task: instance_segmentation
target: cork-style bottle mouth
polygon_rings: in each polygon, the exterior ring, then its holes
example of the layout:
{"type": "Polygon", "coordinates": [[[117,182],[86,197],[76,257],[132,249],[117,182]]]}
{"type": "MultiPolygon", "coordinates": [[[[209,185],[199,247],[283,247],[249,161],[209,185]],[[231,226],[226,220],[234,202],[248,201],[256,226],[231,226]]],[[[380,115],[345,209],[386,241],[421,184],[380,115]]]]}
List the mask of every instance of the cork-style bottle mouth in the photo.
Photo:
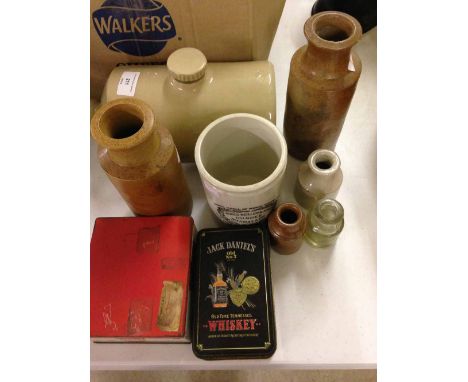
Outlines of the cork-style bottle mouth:
{"type": "Polygon", "coordinates": [[[336,173],[339,169],[341,165],[340,159],[334,151],[325,149],[318,149],[311,153],[308,158],[307,162],[309,167],[311,171],[319,175],[328,175],[336,173]]]}
{"type": "Polygon", "coordinates": [[[299,207],[294,204],[290,203],[286,203],[277,208],[276,212],[278,220],[286,225],[292,226],[296,224],[303,219],[303,215],[302,211],[299,207]]]}
{"type": "Polygon", "coordinates": [[[136,99],[123,98],[115,100],[104,105],[96,111],[91,122],[91,132],[94,139],[102,146],[112,150],[126,149],[134,147],[146,140],[151,134],[153,130],[154,120],[154,116],[150,107],[141,101],[136,99]]]}
{"type": "Polygon", "coordinates": [[[362,29],[360,24],[354,17],[342,12],[331,11],[329,12],[320,12],[310,17],[306,22],[304,26],[304,33],[309,43],[324,49],[335,50],[339,50],[349,48],[356,44],[362,35],[362,29]]]}

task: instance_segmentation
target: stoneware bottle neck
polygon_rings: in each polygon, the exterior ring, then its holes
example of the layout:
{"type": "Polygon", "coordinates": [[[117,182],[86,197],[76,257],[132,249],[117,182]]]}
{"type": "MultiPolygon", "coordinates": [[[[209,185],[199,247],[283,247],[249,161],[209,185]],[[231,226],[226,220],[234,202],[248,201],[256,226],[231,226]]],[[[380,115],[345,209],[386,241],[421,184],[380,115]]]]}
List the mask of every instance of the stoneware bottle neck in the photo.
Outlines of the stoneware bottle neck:
{"type": "Polygon", "coordinates": [[[306,162],[307,167],[313,177],[326,177],[330,178],[336,176],[340,172],[341,168],[341,161],[337,154],[330,150],[324,149],[320,149],[314,151],[308,158],[306,162]]]}
{"type": "Polygon", "coordinates": [[[341,163],[340,159],[336,153],[330,150],[324,149],[319,149],[311,153],[306,161],[301,164],[300,170],[298,176],[298,180],[301,187],[310,192],[314,189],[324,191],[326,190],[331,191],[329,186],[336,188],[334,185],[339,188],[342,178],[341,163]],[[336,181],[340,184],[335,185],[336,181]]]}
{"type": "Polygon", "coordinates": [[[299,207],[294,204],[290,203],[285,203],[278,208],[273,212],[273,216],[270,219],[270,229],[278,235],[284,238],[288,238],[289,237],[294,238],[298,235],[302,236],[305,226],[305,221],[304,216],[302,211],[299,207]]]}
{"type": "Polygon", "coordinates": [[[307,49],[302,57],[302,69],[314,75],[329,77],[339,77],[353,68],[351,49],[359,40],[362,34],[362,30],[358,21],[351,16],[341,12],[321,12],[309,18],[304,26],[304,33],[308,41],[307,49]]]}
{"type": "Polygon", "coordinates": [[[160,143],[159,135],[158,135],[156,130],[153,126],[153,133],[146,139],[139,144],[135,146],[122,150],[112,150],[108,148],[108,153],[112,161],[113,161],[121,166],[128,167],[135,167],[143,165],[151,161],[155,157],[155,152],[159,149],[160,143]]]}
{"type": "Polygon", "coordinates": [[[274,212],[269,215],[268,220],[268,227],[270,234],[270,241],[273,249],[280,254],[287,255],[294,253],[301,247],[303,235],[306,227],[306,222],[305,217],[300,207],[294,203],[283,203],[274,212]]]}
{"type": "Polygon", "coordinates": [[[128,167],[134,167],[143,165],[149,162],[155,157],[155,153],[159,148],[160,144],[160,140],[153,112],[147,105],[138,100],[125,98],[126,99],[118,99],[107,104],[98,110],[93,118],[92,125],[92,135],[99,145],[106,148],[109,156],[112,161],[121,166],[128,167]]]}

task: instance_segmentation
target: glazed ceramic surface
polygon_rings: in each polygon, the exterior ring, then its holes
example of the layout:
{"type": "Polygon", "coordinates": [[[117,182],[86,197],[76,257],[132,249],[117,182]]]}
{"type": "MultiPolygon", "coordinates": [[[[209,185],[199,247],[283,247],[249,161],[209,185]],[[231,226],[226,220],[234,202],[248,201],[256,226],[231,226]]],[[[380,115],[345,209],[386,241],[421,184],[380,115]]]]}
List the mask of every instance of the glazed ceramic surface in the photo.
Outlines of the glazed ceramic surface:
{"type": "Polygon", "coordinates": [[[305,217],[300,207],[294,203],[283,203],[270,214],[268,218],[268,225],[270,236],[270,241],[273,248],[278,253],[286,255],[294,253],[301,247],[303,240],[303,236],[306,226],[306,222],[305,217]]]}
{"type": "Polygon", "coordinates": [[[337,195],[341,186],[343,178],[340,159],[336,153],[330,150],[323,149],[319,149],[310,154],[307,160],[299,166],[297,179],[294,194],[297,201],[300,205],[306,209],[310,209],[314,207],[315,203],[322,198],[335,198],[337,195]]]}
{"type": "Polygon", "coordinates": [[[93,137],[100,146],[98,154],[101,166],[130,208],[136,215],[190,215],[192,206],[192,200],[176,149],[168,130],[158,124],[153,112],[149,106],[140,100],[127,98],[113,101],[102,106],[96,111],[91,121],[91,132],[93,137]]]}
{"type": "Polygon", "coordinates": [[[202,132],[197,141],[195,149],[195,161],[202,181],[209,206],[220,220],[229,224],[252,224],[265,219],[275,206],[280,192],[281,185],[287,162],[287,149],[285,140],[274,124],[263,118],[252,114],[238,113],[220,118],[213,122],[202,132]]]}
{"type": "Polygon", "coordinates": [[[158,117],[159,122],[170,131],[183,162],[194,162],[193,153],[196,141],[202,130],[216,119],[227,114],[243,112],[255,114],[265,118],[274,123],[276,122],[276,108],[275,77],[273,65],[267,61],[219,63],[207,63],[204,55],[198,50],[191,48],[183,48],[176,51],[168,58],[167,65],[127,65],[116,67],[110,75],[102,96],[102,103],[121,97],[133,97],[141,99],[148,103],[158,117]]]}
{"type": "Polygon", "coordinates": [[[308,45],[301,47],[292,57],[288,82],[284,123],[284,132],[290,154],[299,160],[305,160],[311,152],[319,148],[334,149],[339,136],[359,78],[361,73],[361,61],[356,53],[351,52],[352,46],[356,44],[362,35],[361,26],[352,16],[339,12],[321,12],[309,18],[304,27],[304,33],[308,41],[308,45]]]}

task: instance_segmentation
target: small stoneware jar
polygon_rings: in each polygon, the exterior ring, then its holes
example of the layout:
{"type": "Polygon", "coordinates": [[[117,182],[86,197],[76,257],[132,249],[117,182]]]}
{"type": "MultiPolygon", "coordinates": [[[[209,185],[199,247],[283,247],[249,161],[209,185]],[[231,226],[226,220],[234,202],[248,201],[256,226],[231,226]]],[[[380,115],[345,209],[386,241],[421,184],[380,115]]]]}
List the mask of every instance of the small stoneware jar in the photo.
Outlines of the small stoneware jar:
{"type": "Polygon", "coordinates": [[[295,253],[301,246],[306,225],[305,217],[300,207],[293,203],[283,203],[268,216],[268,226],[270,234],[270,241],[273,249],[280,254],[287,255],[295,253]]]}
{"type": "Polygon", "coordinates": [[[304,237],[307,242],[313,246],[318,247],[326,247],[335,243],[344,226],[344,211],[342,205],[337,201],[333,199],[321,199],[309,213],[307,217],[307,226],[304,237]]]}
{"type": "Polygon", "coordinates": [[[317,201],[323,198],[335,198],[341,186],[343,178],[340,159],[334,151],[323,149],[319,149],[311,153],[306,161],[300,165],[294,193],[297,201],[304,208],[309,209],[313,208],[317,201]]]}
{"type": "Polygon", "coordinates": [[[190,215],[192,207],[192,199],[174,143],[168,130],[159,125],[153,112],[147,104],[137,99],[124,98],[112,101],[103,105],[95,112],[91,121],[91,134],[99,146],[98,155],[101,167],[134,214],[147,216],[164,215],[190,215]]]}

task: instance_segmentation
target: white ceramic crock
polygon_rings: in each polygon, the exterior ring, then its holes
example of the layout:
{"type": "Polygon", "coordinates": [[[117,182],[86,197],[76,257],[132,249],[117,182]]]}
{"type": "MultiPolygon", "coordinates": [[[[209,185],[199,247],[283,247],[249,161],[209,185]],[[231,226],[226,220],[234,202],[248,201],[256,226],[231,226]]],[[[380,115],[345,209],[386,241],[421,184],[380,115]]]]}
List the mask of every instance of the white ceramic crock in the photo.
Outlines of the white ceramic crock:
{"type": "Polygon", "coordinates": [[[261,117],[246,113],[239,113],[224,116],[214,121],[205,128],[198,138],[195,148],[195,161],[202,181],[209,206],[221,221],[228,224],[235,224],[240,225],[253,224],[265,219],[275,206],[280,193],[281,185],[287,162],[287,145],[282,135],[273,123],[261,117]]]}

